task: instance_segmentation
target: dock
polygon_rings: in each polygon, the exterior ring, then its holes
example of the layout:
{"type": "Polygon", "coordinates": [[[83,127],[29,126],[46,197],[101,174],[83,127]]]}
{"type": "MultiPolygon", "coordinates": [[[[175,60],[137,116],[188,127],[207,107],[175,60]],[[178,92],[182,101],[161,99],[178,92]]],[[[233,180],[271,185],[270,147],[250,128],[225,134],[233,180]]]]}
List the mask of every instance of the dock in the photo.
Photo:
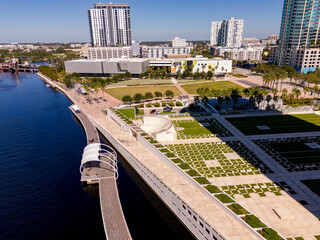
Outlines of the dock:
{"type": "Polygon", "coordinates": [[[99,191],[100,205],[104,228],[107,240],[127,240],[132,239],[123,213],[118,193],[117,182],[116,182],[118,175],[117,168],[114,164],[118,162],[113,157],[117,158],[116,152],[112,152],[112,148],[106,145],[100,143],[99,135],[96,129],[88,118],[79,108],[72,104],[69,108],[81,123],[85,131],[87,138],[87,146],[84,152],[84,160],[86,151],[91,153],[96,146],[100,146],[100,150],[103,150],[101,154],[98,162],[93,161],[85,162],[82,167],[82,171],[81,182],[85,184],[99,184],[99,191]]]}

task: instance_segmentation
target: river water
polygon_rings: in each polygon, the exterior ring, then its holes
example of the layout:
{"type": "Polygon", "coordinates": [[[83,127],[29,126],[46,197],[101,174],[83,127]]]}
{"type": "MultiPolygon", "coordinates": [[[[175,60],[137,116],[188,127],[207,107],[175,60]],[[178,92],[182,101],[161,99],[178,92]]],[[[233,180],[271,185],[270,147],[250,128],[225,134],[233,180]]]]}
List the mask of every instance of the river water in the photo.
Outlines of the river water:
{"type": "MultiPolygon", "coordinates": [[[[69,110],[70,101],[61,93],[48,87],[38,78],[36,74],[26,73],[13,74],[9,73],[0,73],[0,239],[12,240],[19,239],[29,240],[44,239],[105,239],[96,187],[82,188],[80,181],[79,166],[83,149],[86,144],[86,138],[82,127],[69,110]]],[[[133,239],[194,239],[190,234],[165,206],[126,163],[122,158],[120,160],[118,185],[120,198],[126,219],[133,239]]]]}

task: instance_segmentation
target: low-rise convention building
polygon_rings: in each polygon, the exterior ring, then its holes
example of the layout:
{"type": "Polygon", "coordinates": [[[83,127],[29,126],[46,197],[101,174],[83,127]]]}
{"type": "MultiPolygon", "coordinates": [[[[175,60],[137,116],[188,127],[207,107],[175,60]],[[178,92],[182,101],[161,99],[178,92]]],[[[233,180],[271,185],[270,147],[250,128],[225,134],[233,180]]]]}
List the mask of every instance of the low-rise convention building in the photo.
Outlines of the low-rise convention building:
{"type": "Polygon", "coordinates": [[[75,72],[85,76],[108,76],[112,74],[119,74],[128,72],[134,75],[138,75],[142,73],[146,72],[149,66],[149,60],[145,59],[136,59],[111,59],[101,60],[83,59],[68,61],[65,62],[65,68],[67,73],[73,73],[75,72]]]}

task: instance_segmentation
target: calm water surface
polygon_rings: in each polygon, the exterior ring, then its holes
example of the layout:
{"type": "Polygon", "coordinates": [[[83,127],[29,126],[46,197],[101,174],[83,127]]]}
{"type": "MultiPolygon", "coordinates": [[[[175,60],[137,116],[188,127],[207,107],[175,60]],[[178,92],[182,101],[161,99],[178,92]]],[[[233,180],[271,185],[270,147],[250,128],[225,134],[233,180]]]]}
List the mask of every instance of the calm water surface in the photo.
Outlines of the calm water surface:
{"type": "MultiPolygon", "coordinates": [[[[21,73],[17,74],[0,73],[0,239],[22,239],[26,240],[47,239],[105,239],[100,210],[99,199],[95,197],[98,190],[94,187],[83,189],[80,183],[79,165],[83,149],[87,143],[83,129],[68,109],[70,102],[64,95],[46,86],[35,74],[21,73]]],[[[129,228],[134,239],[194,239],[182,225],[148,188],[128,165],[120,158],[119,175],[119,193],[129,228]]]]}

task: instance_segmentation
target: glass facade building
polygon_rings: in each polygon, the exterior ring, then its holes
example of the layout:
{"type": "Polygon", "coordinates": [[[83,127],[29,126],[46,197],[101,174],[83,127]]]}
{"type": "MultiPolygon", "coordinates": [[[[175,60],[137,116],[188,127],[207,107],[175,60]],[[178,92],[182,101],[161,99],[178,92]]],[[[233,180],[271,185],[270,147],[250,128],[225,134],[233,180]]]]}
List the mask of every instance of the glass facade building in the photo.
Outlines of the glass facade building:
{"type": "Polygon", "coordinates": [[[88,12],[91,40],[92,46],[104,46],[131,45],[131,30],[130,9],[130,5],[126,4],[98,3],[100,4],[95,4],[93,9],[89,9],[88,12]]]}
{"type": "Polygon", "coordinates": [[[277,58],[276,63],[280,65],[290,64],[291,60],[292,52],[294,48],[306,47],[310,45],[314,40],[315,44],[319,39],[320,10],[320,0],[285,0],[284,3],[280,35],[278,46],[277,58]]]}

